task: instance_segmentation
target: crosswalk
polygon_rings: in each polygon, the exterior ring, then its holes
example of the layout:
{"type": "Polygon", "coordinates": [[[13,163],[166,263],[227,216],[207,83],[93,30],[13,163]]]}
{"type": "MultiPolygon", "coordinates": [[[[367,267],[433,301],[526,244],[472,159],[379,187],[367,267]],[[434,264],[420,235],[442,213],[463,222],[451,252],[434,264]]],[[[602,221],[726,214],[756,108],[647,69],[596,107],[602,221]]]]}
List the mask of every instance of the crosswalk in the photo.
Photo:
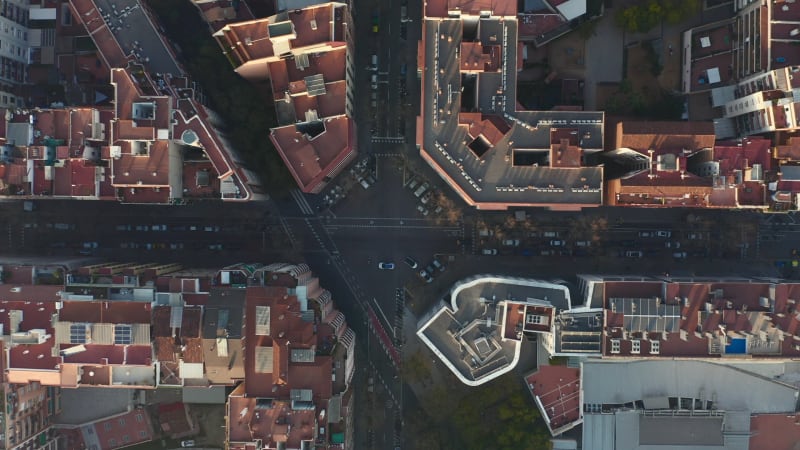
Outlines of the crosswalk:
{"type": "Polygon", "coordinates": [[[306,199],[303,193],[298,189],[293,189],[289,192],[297,204],[302,213],[308,215],[314,215],[314,211],[306,199]]]}
{"type": "Polygon", "coordinates": [[[403,136],[399,136],[397,137],[372,137],[371,139],[372,143],[385,143],[402,144],[406,143],[406,138],[403,136]]]}

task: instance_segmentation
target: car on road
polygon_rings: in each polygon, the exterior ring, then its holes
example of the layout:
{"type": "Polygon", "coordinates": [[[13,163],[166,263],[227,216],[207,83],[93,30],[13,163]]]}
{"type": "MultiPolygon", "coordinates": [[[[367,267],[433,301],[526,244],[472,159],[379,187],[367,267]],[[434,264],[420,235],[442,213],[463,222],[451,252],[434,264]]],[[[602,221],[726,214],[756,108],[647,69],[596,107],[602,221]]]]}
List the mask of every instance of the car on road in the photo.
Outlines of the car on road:
{"type": "Polygon", "coordinates": [[[671,232],[669,231],[656,231],[656,236],[659,237],[663,238],[667,238],[671,237],[671,232]]]}
{"type": "Polygon", "coordinates": [[[427,283],[431,283],[433,280],[432,276],[425,270],[424,269],[419,272],[420,277],[427,283]]]}
{"type": "Polygon", "coordinates": [[[678,259],[685,259],[687,256],[687,252],[683,251],[685,252],[674,252],[673,254],[673,258],[678,259]]]}
{"type": "Polygon", "coordinates": [[[195,445],[195,441],[193,440],[182,440],[180,444],[182,448],[187,448],[196,446],[195,445]]]}
{"type": "Polygon", "coordinates": [[[418,264],[416,260],[415,260],[411,257],[406,257],[404,260],[404,261],[410,268],[415,269],[418,267],[418,264]]]}
{"type": "Polygon", "coordinates": [[[566,245],[566,242],[563,240],[551,240],[550,243],[551,246],[557,247],[561,247],[566,245]]]}
{"type": "Polygon", "coordinates": [[[442,263],[436,258],[434,258],[432,262],[432,265],[441,272],[443,272],[446,270],[446,266],[442,263]]]}
{"type": "Polygon", "coordinates": [[[483,249],[482,252],[483,255],[497,255],[497,249],[483,249]]]}
{"type": "Polygon", "coordinates": [[[631,258],[642,258],[644,255],[642,251],[636,250],[630,250],[625,252],[625,256],[631,258]]]}
{"type": "Polygon", "coordinates": [[[379,262],[378,264],[378,268],[382,270],[394,270],[395,268],[395,264],[391,262],[379,262]]]}

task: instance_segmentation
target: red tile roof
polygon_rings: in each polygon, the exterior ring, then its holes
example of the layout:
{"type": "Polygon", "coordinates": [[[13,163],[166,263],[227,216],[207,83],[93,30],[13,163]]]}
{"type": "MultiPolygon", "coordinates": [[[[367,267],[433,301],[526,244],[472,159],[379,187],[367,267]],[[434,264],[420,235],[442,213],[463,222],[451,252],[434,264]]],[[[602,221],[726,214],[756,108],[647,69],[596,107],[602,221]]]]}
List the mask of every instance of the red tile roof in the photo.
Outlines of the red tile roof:
{"type": "Polygon", "coordinates": [[[453,10],[459,10],[465,13],[477,15],[482,11],[492,11],[493,15],[504,16],[514,16],[517,11],[517,4],[514,2],[503,1],[499,2],[488,0],[433,0],[425,3],[425,8],[424,13],[425,17],[447,17],[449,12],[453,10]]]}
{"type": "Polygon", "coordinates": [[[650,121],[626,121],[617,123],[615,148],[629,148],[646,153],[648,149],[659,150],[676,150],[687,149],[694,150],[713,147],[716,139],[713,123],[709,122],[672,122],[650,121]]]}
{"type": "Polygon", "coordinates": [[[761,449],[780,450],[795,450],[800,439],[800,415],[792,414],[757,414],[752,416],[751,415],[749,448],[755,450],[761,449]]]}
{"type": "Polygon", "coordinates": [[[526,384],[536,400],[537,405],[551,430],[556,430],[574,423],[580,419],[581,413],[580,369],[563,366],[542,366],[539,370],[526,377],[526,384]]]}
{"type": "Polygon", "coordinates": [[[56,311],[56,302],[52,301],[36,301],[39,299],[32,299],[28,301],[15,300],[9,301],[6,300],[0,301],[0,323],[3,327],[3,334],[9,334],[16,331],[28,331],[34,329],[43,329],[51,335],[54,331],[51,321],[53,315],[56,311]],[[19,325],[19,330],[12,330],[10,326],[10,317],[9,315],[12,310],[17,310],[22,311],[22,321],[19,325]]]}
{"type": "Polygon", "coordinates": [[[59,320],[66,322],[129,324],[137,323],[148,324],[151,322],[151,304],[147,302],[121,301],[63,301],[63,307],[59,312],[59,320]]]}

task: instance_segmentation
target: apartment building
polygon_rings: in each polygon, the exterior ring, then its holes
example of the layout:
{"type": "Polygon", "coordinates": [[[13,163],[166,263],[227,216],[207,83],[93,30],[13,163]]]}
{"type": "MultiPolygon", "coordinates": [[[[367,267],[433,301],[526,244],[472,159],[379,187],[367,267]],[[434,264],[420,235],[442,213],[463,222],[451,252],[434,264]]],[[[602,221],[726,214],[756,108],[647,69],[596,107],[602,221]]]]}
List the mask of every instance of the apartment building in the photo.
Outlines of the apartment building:
{"type": "Polygon", "coordinates": [[[270,138],[301,190],[308,193],[318,193],[356,157],[356,125],[353,119],[353,47],[350,29],[352,22],[347,4],[330,2],[281,12],[268,18],[226,25],[213,34],[238,74],[253,82],[270,81],[278,122],[270,131],[270,138]]]}
{"type": "Polygon", "coordinates": [[[0,422],[0,448],[11,450],[35,449],[44,450],[53,450],[58,449],[52,427],[52,419],[54,415],[60,412],[60,387],[46,386],[34,381],[30,383],[21,384],[13,383],[5,383],[0,384],[2,410],[0,422]]]}
{"type": "MultiPolygon", "coordinates": [[[[234,415],[228,419],[226,431],[232,448],[246,448],[260,441],[264,448],[302,449],[310,446],[337,449],[353,449],[353,392],[350,386],[355,369],[355,336],[342,313],[335,308],[331,296],[305,264],[239,264],[213,271],[185,269],[176,264],[105,263],[84,266],[66,273],[63,285],[24,284],[24,267],[12,268],[21,274],[14,286],[4,285],[0,290],[0,319],[3,379],[9,384],[34,386],[52,397],[62,388],[88,388],[126,391],[164,386],[188,390],[218,386],[233,386],[227,409],[234,415]]],[[[152,439],[152,426],[142,422],[143,437],[137,429],[97,432],[64,433],[73,442],[98,442],[101,449],[152,439]]],[[[26,440],[38,432],[29,425],[22,429],[26,440]]],[[[47,411],[57,411],[57,399],[50,402],[47,411]]]]}
{"type": "Polygon", "coordinates": [[[517,4],[512,2],[501,3],[445,1],[426,2],[423,14],[422,39],[419,43],[418,64],[422,79],[421,100],[421,115],[417,117],[417,143],[421,156],[466,203],[480,209],[506,209],[513,206],[542,206],[554,209],[577,209],[602,205],[603,170],[598,154],[603,151],[604,113],[571,110],[525,111],[517,101],[516,74],[522,67],[523,43],[519,42],[521,29],[527,24],[517,16],[517,4]]]}
{"type": "Polygon", "coordinates": [[[612,149],[602,155],[607,162],[606,204],[619,206],[654,207],[740,208],[770,209],[769,182],[774,175],[776,165],[772,153],[771,140],[758,136],[753,136],[738,140],[716,141],[715,126],[710,122],[623,122],[617,123],[612,149]]]}

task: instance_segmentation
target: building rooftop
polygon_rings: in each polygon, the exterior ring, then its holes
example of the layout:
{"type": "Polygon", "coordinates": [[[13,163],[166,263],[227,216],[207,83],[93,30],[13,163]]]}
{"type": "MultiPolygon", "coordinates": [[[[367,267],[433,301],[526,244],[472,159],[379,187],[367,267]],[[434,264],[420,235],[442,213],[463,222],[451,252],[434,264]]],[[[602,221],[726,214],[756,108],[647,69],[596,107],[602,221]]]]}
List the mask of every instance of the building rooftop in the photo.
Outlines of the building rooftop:
{"type": "Polygon", "coordinates": [[[270,131],[270,138],[297,183],[304,192],[317,192],[355,156],[354,147],[355,135],[346,105],[349,79],[346,72],[348,47],[345,36],[347,9],[346,4],[331,2],[282,12],[270,17],[225,26],[214,35],[238,73],[247,79],[256,82],[270,81],[279,123],[270,131]]]}
{"type": "MultiPolygon", "coordinates": [[[[603,150],[603,113],[578,111],[525,111],[518,108],[516,90],[518,21],[514,18],[493,17],[476,21],[444,18],[438,8],[445,6],[427,3],[420,55],[423,66],[429,69],[423,72],[422,115],[418,117],[417,141],[423,157],[467,203],[481,209],[504,209],[510,206],[549,206],[555,208],[575,208],[600,205],[603,168],[590,162],[587,156],[603,150]],[[551,159],[561,151],[562,159],[551,159]]],[[[494,10],[497,16],[504,15],[505,10],[494,10]]],[[[474,2],[464,7],[478,7],[474,2]]]]}
{"type": "Polygon", "coordinates": [[[450,295],[451,305],[442,304],[440,309],[418,327],[417,334],[442,362],[465,384],[474,386],[482,384],[512,370],[518,360],[524,332],[552,332],[554,316],[554,305],[569,310],[569,292],[564,286],[540,281],[493,276],[479,276],[456,284],[450,295]]]}
{"type": "Polygon", "coordinates": [[[543,416],[548,427],[553,435],[560,434],[567,429],[580,423],[582,416],[581,388],[580,383],[580,369],[563,366],[544,366],[526,377],[525,381],[539,409],[544,412],[543,416]]]}

